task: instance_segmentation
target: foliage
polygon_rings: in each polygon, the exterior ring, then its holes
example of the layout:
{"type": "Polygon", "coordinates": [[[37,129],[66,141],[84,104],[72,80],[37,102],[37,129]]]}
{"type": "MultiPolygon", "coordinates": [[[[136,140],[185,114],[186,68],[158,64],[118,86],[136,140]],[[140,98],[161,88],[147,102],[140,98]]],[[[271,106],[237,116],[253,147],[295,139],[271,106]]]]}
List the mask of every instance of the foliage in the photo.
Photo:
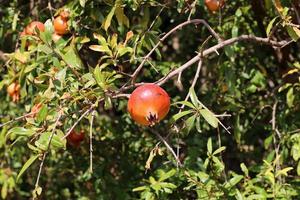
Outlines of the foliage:
{"type": "Polygon", "coordinates": [[[220,12],[213,13],[207,10],[203,0],[188,1],[184,0],[169,1],[115,0],[37,1],[5,0],[1,3],[0,16],[0,166],[0,177],[1,199],[148,199],[295,199],[300,196],[300,110],[299,81],[300,63],[299,56],[300,21],[299,16],[300,4],[297,0],[227,1],[220,12]],[[127,97],[136,86],[146,82],[161,84],[169,94],[173,103],[167,118],[153,127],[142,127],[132,121],[127,111],[127,97]],[[56,42],[51,38],[54,31],[52,21],[63,9],[71,12],[68,20],[69,32],[56,42]],[[45,31],[33,35],[19,36],[25,27],[34,19],[45,23],[45,31]],[[78,146],[71,146],[65,138],[73,129],[85,132],[85,140],[78,146]],[[14,103],[5,90],[13,82],[21,83],[20,101],[14,103]],[[174,27],[185,22],[191,23],[174,31],[166,39],[162,40],[174,27]],[[204,19],[211,27],[201,23],[192,23],[189,19],[204,19]],[[36,113],[32,113],[31,107],[39,103],[43,106],[36,113]],[[223,43],[246,34],[246,39],[241,39],[234,43],[223,43]],[[210,27],[219,35],[220,39],[213,34],[210,27]],[[220,48],[210,49],[220,44],[220,48]]]}

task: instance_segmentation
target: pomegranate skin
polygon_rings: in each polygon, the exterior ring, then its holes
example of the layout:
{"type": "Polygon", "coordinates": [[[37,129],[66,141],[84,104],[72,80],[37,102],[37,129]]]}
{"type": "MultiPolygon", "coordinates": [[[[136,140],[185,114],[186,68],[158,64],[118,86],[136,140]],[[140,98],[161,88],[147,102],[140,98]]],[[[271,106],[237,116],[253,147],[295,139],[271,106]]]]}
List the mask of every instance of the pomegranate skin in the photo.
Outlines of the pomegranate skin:
{"type": "Polygon", "coordinates": [[[73,130],[67,138],[67,142],[68,141],[70,145],[78,147],[80,144],[84,139],[84,131],[80,131],[78,134],[77,132],[73,130]]]}
{"type": "Polygon", "coordinates": [[[8,95],[12,97],[13,101],[14,102],[18,102],[20,98],[20,84],[18,82],[14,82],[8,86],[7,89],[7,93],[10,94],[8,95]]]}
{"type": "Polygon", "coordinates": [[[45,27],[43,23],[38,21],[34,21],[30,23],[25,29],[25,33],[28,35],[36,35],[35,27],[36,29],[36,26],[38,30],[42,32],[45,31],[45,27]]]}
{"type": "Polygon", "coordinates": [[[127,108],[133,120],[142,125],[151,126],[163,119],[168,113],[170,108],[170,98],[167,92],[163,89],[157,85],[153,84],[144,84],[144,85],[137,87],[132,93],[129,99],[127,108]]]}
{"type": "Polygon", "coordinates": [[[55,18],[53,23],[54,27],[56,33],[60,35],[63,35],[68,33],[68,27],[67,20],[61,16],[59,16],[55,18]]]}
{"type": "Polygon", "coordinates": [[[225,3],[224,0],[205,0],[205,4],[210,11],[214,12],[218,11],[221,7],[223,7],[225,3]]]}

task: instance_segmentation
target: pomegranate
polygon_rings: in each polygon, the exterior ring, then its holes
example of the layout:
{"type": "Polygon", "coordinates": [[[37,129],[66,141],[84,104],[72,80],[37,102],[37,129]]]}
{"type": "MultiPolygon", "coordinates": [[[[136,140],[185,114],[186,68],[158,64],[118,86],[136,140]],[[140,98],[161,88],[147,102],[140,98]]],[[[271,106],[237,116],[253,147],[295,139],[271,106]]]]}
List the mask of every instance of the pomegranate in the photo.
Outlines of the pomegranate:
{"type": "Polygon", "coordinates": [[[43,23],[38,21],[34,21],[32,22],[28,25],[26,26],[25,30],[25,34],[30,35],[35,35],[37,34],[35,30],[36,26],[38,30],[42,32],[45,31],[45,27],[43,23]]]}
{"type": "Polygon", "coordinates": [[[54,27],[56,33],[60,35],[63,35],[68,33],[68,26],[67,22],[69,17],[69,13],[68,11],[64,11],[62,12],[61,12],[59,16],[55,18],[53,23],[54,27]]]}
{"type": "Polygon", "coordinates": [[[154,125],[165,117],[169,111],[170,105],[170,98],[167,92],[163,89],[157,85],[153,84],[144,84],[144,85],[137,87],[132,93],[129,99],[127,108],[133,120],[142,125],[152,126],[154,125]]]}
{"type": "Polygon", "coordinates": [[[20,84],[18,82],[14,82],[7,87],[7,92],[9,95],[9,96],[13,98],[13,102],[15,102],[19,101],[20,95],[20,84]]]}
{"type": "Polygon", "coordinates": [[[84,132],[83,130],[78,133],[76,131],[72,130],[72,132],[68,135],[67,140],[69,144],[73,146],[78,147],[80,144],[84,139],[84,132]]]}
{"type": "Polygon", "coordinates": [[[224,0],[205,0],[205,4],[210,11],[215,12],[219,10],[220,8],[224,6],[225,2],[224,0]]]}

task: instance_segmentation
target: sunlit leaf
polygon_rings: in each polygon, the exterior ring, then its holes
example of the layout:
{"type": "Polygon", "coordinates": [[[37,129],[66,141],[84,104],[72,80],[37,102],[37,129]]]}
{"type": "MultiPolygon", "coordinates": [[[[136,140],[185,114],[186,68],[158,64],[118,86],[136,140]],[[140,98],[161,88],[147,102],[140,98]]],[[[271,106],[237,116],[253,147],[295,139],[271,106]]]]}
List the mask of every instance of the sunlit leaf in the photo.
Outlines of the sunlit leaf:
{"type": "Polygon", "coordinates": [[[28,168],[29,166],[33,164],[33,163],[40,155],[38,154],[36,155],[34,155],[29,158],[23,166],[20,171],[17,177],[17,182],[19,179],[28,168]]]}
{"type": "Polygon", "coordinates": [[[211,111],[210,111],[206,109],[201,109],[200,112],[203,117],[212,127],[217,128],[218,126],[218,120],[211,111]]]}

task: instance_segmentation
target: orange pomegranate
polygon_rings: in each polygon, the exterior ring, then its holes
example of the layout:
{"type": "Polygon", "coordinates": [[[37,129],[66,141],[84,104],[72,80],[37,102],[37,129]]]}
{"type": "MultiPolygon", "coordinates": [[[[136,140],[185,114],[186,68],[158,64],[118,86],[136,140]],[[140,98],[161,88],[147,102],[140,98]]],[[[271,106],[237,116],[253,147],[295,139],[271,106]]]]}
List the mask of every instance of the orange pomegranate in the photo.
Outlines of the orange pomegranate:
{"type": "Polygon", "coordinates": [[[55,32],[60,35],[62,35],[67,34],[69,30],[68,31],[68,26],[67,22],[69,17],[69,13],[68,11],[65,11],[61,12],[59,16],[55,18],[53,23],[55,32]]]}
{"type": "Polygon", "coordinates": [[[217,11],[224,6],[225,2],[224,0],[205,0],[205,4],[210,11],[215,12],[217,11]]]}
{"type": "Polygon", "coordinates": [[[69,144],[73,146],[78,147],[80,144],[84,139],[84,132],[82,129],[78,134],[76,131],[72,130],[70,134],[68,135],[67,140],[69,144]]]}
{"type": "Polygon", "coordinates": [[[13,102],[15,102],[19,101],[20,95],[20,84],[18,82],[14,82],[10,84],[7,88],[7,93],[8,93],[11,98],[12,96],[13,102]]]}
{"type": "Polygon", "coordinates": [[[167,92],[163,89],[157,85],[153,84],[144,84],[144,85],[137,87],[131,94],[129,99],[127,108],[133,120],[142,125],[152,126],[161,120],[166,116],[169,111],[170,105],[170,98],[167,92]]]}
{"type": "Polygon", "coordinates": [[[43,23],[38,21],[34,21],[32,22],[28,25],[26,26],[25,30],[25,34],[30,35],[35,35],[37,34],[35,30],[36,27],[39,31],[43,32],[44,30],[45,32],[45,27],[43,23]]]}

